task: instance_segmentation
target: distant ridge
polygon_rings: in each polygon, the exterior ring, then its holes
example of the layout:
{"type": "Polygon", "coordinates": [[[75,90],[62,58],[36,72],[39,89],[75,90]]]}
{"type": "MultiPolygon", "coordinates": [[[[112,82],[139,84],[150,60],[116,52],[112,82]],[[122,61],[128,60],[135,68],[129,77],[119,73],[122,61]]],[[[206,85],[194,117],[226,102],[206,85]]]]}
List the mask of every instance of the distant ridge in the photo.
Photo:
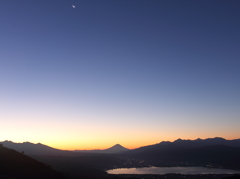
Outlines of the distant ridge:
{"type": "Polygon", "coordinates": [[[13,149],[19,152],[23,152],[27,155],[47,155],[64,156],[73,156],[78,154],[70,151],[61,150],[50,147],[46,145],[44,145],[40,143],[35,144],[33,143],[27,142],[19,143],[15,143],[11,141],[6,141],[0,142],[0,144],[8,148],[13,149]]]}
{"type": "Polygon", "coordinates": [[[56,149],[40,143],[35,144],[30,142],[16,143],[6,140],[7,141],[0,142],[0,144],[8,148],[13,149],[19,152],[23,152],[27,155],[42,155],[61,156],[77,156],[81,155],[85,153],[92,153],[111,154],[125,152],[130,150],[124,147],[119,144],[117,144],[107,149],[103,150],[81,150],[69,151],[56,149]]]}

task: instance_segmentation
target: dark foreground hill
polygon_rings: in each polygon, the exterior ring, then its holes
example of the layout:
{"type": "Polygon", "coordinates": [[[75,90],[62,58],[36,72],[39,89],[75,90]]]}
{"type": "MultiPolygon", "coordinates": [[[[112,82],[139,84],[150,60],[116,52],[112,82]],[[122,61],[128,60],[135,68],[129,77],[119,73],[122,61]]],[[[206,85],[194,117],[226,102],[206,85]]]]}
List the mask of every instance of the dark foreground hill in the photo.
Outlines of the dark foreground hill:
{"type": "MultiPolygon", "coordinates": [[[[115,158],[109,157],[104,157],[104,155],[97,156],[93,155],[92,157],[90,156],[80,157],[82,158],[67,156],[43,156],[42,160],[44,163],[42,163],[22,153],[16,151],[12,149],[7,148],[0,144],[0,179],[121,179],[121,177],[117,177],[109,175],[105,172],[103,170],[95,169],[95,167],[99,166],[99,168],[104,167],[104,163],[108,165],[113,162],[115,162],[115,158]],[[53,164],[53,167],[60,171],[62,171],[65,173],[61,173],[54,170],[48,165],[44,164],[45,163],[53,164]]],[[[34,156],[41,160],[39,156],[34,156]]]]}
{"type": "Polygon", "coordinates": [[[99,177],[104,178],[108,174],[104,171],[107,169],[111,166],[117,165],[117,164],[121,163],[120,159],[116,158],[116,157],[100,154],[98,155],[89,155],[77,157],[61,156],[31,156],[35,159],[42,162],[52,166],[55,170],[65,173],[68,173],[81,178],[97,178],[99,177]]]}
{"type": "Polygon", "coordinates": [[[54,170],[50,167],[27,156],[14,150],[3,147],[0,143],[0,174],[1,178],[25,179],[54,179],[62,179],[63,175],[60,173],[54,170]]]}

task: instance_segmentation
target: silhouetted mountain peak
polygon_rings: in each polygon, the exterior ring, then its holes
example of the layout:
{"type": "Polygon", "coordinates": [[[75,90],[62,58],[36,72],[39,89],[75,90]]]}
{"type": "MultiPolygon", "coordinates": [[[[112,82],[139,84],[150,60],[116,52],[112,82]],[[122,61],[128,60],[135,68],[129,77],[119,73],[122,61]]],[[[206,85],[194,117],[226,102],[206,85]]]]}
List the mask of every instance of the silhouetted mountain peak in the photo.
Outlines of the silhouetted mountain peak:
{"type": "Polygon", "coordinates": [[[103,150],[95,149],[97,150],[74,150],[77,152],[92,153],[106,153],[104,154],[111,153],[119,153],[124,152],[130,150],[126,148],[119,144],[117,144],[107,149],[103,150]]]}
{"type": "Polygon", "coordinates": [[[121,144],[117,144],[105,150],[104,151],[108,153],[115,153],[128,151],[129,149],[126,148],[120,145],[121,144]]]}
{"type": "Polygon", "coordinates": [[[125,148],[119,144],[117,144],[111,147],[112,148],[125,148]]]}
{"type": "Polygon", "coordinates": [[[180,138],[176,140],[172,143],[185,143],[190,141],[192,141],[188,139],[186,140],[180,138]]]}
{"type": "Polygon", "coordinates": [[[168,144],[172,142],[168,141],[163,141],[157,144],[154,145],[159,145],[159,144],[163,145],[164,144],[168,144]]]}
{"type": "MultiPolygon", "coordinates": [[[[226,141],[226,139],[220,137],[217,137],[213,138],[207,138],[213,140],[226,141]]],[[[206,138],[206,140],[207,140],[207,139],[206,138]]]]}
{"type": "Polygon", "coordinates": [[[179,142],[184,141],[180,138],[174,141],[175,142],[179,142]]]}

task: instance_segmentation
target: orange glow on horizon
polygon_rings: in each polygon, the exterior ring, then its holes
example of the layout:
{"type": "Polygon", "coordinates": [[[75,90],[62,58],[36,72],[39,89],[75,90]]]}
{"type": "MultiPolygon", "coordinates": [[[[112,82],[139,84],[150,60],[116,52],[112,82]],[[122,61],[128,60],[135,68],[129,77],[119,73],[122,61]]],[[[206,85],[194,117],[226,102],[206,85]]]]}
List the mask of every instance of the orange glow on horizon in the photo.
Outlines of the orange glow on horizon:
{"type": "MultiPolygon", "coordinates": [[[[134,141],[123,141],[123,140],[118,143],[114,143],[113,141],[108,141],[97,142],[97,143],[93,141],[91,142],[86,142],[68,141],[63,142],[57,141],[58,142],[48,141],[46,140],[41,142],[39,141],[30,141],[32,140],[27,141],[15,140],[5,139],[16,143],[30,142],[35,144],[40,143],[56,149],[73,151],[71,150],[102,150],[107,149],[117,144],[119,144],[126,148],[130,149],[134,149],[139,148],[145,146],[157,144],[163,142],[161,141],[166,141],[173,142],[178,139],[180,138],[183,140],[195,140],[199,138],[205,140],[203,139],[219,137],[229,140],[239,139],[240,138],[239,136],[233,137],[233,135],[229,135],[230,136],[219,136],[201,137],[185,138],[183,137],[173,138],[158,140],[157,139],[153,140],[148,140],[150,141],[137,139],[134,141]]],[[[0,140],[3,141],[5,140],[0,140]]]]}
{"type": "Polygon", "coordinates": [[[164,141],[168,141],[172,142],[180,138],[184,140],[188,139],[193,140],[200,138],[202,139],[220,137],[230,140],[235,139],[239,139],[240,133],[239,134],[238,124],[233,127],[222,126],[213,128],[210,126],[200,126],[196,128],[190,124],[185,129],[182,123],[174,126],[168,125],[162,127],[139,124],[137,128],[135,128],[130,125],[129,126],[113,124],[87,124],[80,122],[74,122],[58,121],[57,123],[54,121],[49,121],[45,123],[41,121],[37,122],[26,119],[20,122],[17,120],[9,120],[4,123],[4,127],[0,132],[0,141],[8,140],[20,143],[28,141],[32,143],[40,143],[56,149],[67,150],[93,150],[97,149],[102,150],[107,149],[117,144],[119,144],[128,149],[135,149],[144,146],[153,145],[164,141]]]}
{"type": "MultiPolygon", "coordinates": [[[[61,144],[52,144],[54,145],[49,144],[48,146],[58,149],[63,150],[67,150],[71,151],[76,150],[104,150],[109,148],[117,144],[113,144],[97,145],[92,145],[88,146],[84,145],[80,147],[75,146],[77,145],[71,144],[67,145],[61,144]]],[[[175,138],[174,140],[164,140],[156,142],[150,143],[141,143],[134,145],[126,145],[119,143],[121,145],[126,148],[131,150],[150,145],[154,145],[160,143],[164,141],[174,142],[176,140],[180,138],[175,138]]],[[[212,138],[219,137],[223,138],[227,140],[230,140],[239,139],[239,137],[228,138],[219,136],[214,136],[216,137],[198,138],[202,139],[203,140],[208,138],[212,138]]],[[[194,140],[199,139],[197,138],[181,138],[183,140],[194,140]]],[[[46,145],[48,144],[43,144],[46,145]]]]}

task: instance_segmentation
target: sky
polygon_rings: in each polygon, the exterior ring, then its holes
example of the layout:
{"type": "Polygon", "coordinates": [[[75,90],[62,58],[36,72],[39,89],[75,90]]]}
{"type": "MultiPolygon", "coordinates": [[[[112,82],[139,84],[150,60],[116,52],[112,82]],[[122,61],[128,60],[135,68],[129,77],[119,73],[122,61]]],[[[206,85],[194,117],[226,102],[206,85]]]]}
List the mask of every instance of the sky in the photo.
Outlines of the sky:
{"type": "Polygon", "coordinates": [[[234,0],[125,0],[0,0],[0,141],[9,140],[16,142],[26,142],[41,143],[63,150],[103,149],[108,148],[117,143],[131,149],[158,143],[162,141],[173,141],[179,138],[186,139],[221,137],[228,139],[236,139],[240,137],[240,0],[234,0]]]}

